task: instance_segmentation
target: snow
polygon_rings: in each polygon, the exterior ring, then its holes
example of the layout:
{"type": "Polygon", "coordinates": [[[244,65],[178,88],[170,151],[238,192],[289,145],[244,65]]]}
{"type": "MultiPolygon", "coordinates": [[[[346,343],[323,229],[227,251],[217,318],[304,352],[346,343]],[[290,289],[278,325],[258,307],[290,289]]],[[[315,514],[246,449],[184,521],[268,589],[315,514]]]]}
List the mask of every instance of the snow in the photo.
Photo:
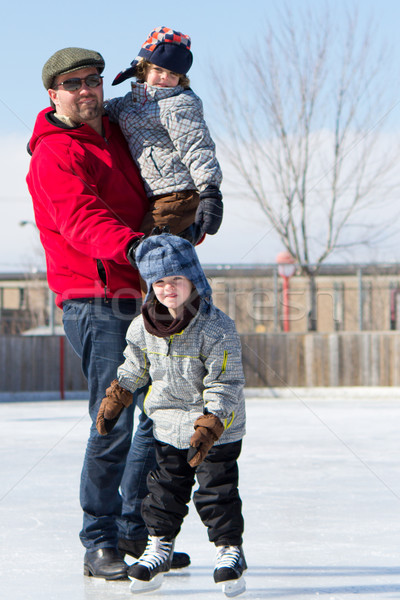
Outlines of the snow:
{"type": "MultiPolygon", "coordinates": [[[[400,397],[395,390],[363,389],[349,390],[293,390],[285,394],[247,390],[248,425],[240,463],[240,486],[246,526],[244,549],[249,567],[246,575],[247,591],[238,598],[257,600],[268,598],[299,600],[322,597],[331,600],[358,598],[370,600],[400,598],[400,487],[399,468],[400,446],[400,397]]],[[[0,397],[0,434],[1,474],[0,485],[1,597],[13,600],[120,600],[134,598],[127,581],[111,582],[83,576],[83,549],[77,536],[82,522],[78,494],[80,472],[89,426],[86,400],[6,402],[0,397]]],[[[192,505],[175,548],[191,553],[192,564],[188,569],[165,576],[163,588],[138,598],[212,600],[225,597],[213,582],[214,548],[208,541],[205,529],[192,505]]]]}

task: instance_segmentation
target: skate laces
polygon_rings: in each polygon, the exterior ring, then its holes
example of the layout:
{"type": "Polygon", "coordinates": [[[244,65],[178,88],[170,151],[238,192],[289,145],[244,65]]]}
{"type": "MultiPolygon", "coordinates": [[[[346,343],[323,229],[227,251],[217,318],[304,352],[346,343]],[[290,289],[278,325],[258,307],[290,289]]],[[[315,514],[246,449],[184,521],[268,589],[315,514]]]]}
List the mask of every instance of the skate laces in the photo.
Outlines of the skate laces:
{"type": "Polygon", "coordinates": [[[150,537],[147,544],[144,552],[142,556],[140,557],[138,562],[143,566],[153,568],[161,565],[164,561],[168,560],[171,550],[172,546],[172,542],[169,542],[156,537],[150,537]]]}
{"type": "Polygon", "coordinates": [[[235,568],[240,558],[241,552],[239,546],[221,546],[217,548],[216,565],[216,569],[225,568],[235,568]]]}

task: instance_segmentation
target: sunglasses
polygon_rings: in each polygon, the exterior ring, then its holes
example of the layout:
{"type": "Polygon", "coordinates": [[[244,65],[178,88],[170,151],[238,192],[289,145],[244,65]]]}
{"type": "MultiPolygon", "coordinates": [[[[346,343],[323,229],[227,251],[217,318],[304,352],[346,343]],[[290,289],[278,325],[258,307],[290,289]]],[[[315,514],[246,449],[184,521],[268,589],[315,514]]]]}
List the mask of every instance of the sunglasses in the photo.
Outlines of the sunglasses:
{"type": "Polygon", "coordinates": [[[95,88],[101,85],[103,77],[97,74],[92,74],[84,78],[71,78],[64,81],[56,85],[55,87],[63,86],[63,89],[67,91],[75,91],[80,90],[84,82],[87,87],[91,88],[95,88]]]}

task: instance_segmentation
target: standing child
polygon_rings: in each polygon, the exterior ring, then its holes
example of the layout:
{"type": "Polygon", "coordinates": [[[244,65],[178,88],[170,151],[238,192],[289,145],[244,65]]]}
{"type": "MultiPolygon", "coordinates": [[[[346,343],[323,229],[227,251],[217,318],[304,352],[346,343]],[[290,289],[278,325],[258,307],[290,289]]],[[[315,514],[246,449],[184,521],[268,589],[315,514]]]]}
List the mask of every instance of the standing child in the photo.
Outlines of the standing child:
{"type": "Polygon", "coordinates": [[[142,504],[142,513],[149,535],[146,551],[128,570],[133,592],[160,588],[163,573],[169,571],[175,540],[186,515],[196,474],[199,486],[193,496],[194,505],[208,530],[209,540],[215,544],[217,552],[214,579],[227,595],[237,595],[246,589],[242,573],[247,567],[242,548],[242,538],[244,525],[238,488],[238,460],[245,431],[244,375],[242,367],[240,341],[233,321],[213,305],[210,288],[194,248],[187,240],[166,233],[146,238],[139,246],[136,255],[139,270],[149,289],[140,316],[133,320],[128,330],[124,363],[118,368],[118,380],[113,381],[99,409],[96,426],[101,434],[107,434],[117,421],[124,407],[130,404],[133,392],[151,380],[152,384],[144,403],[144,411],[152,420],[156,448],[157,468],[148,475],[148,494],[142,504]]]}
{"type": "Polygon", "coordinates": [[[192,64],[191,42],[190,37],[166,27],[159,27],[152,31],[129,68],[118,74],[113,83],[115,85],[135,76],[137,81],[131,85],[131,91],[123,97],[108,100],[105,105],[107,114],[119,125],[128,142],[132,156],[139,167],[150,203],[150,211],[145,217],[141,227],[142,233],[149,234],[153,228],[168,226],[171,233],[184,237],[193,243],[197,243],[204,234],[215,234],[220,226],[223,214],[222,196],[220,189],[222,173],[215,155],[215,146],[204,118],[201,99],[189,88],[190,83],[186,75],[192,64]]]}

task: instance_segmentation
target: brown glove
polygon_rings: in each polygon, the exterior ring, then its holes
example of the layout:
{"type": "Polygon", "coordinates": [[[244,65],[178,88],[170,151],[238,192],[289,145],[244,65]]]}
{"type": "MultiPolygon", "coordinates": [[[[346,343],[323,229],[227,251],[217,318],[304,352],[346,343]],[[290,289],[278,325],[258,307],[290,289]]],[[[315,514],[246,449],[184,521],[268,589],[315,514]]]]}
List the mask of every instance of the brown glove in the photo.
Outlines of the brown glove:
{"type": "Polygon", "coordinates": [[[117,422],[123,409],[131,404],[133,400],[133,394],[121,387],[116,379],[111,382],[110,387],[106,389],[106,396],[102,401],[98,413],[96,421],[96,425],[98,432],[102,435],[107,435],[113,428],[117,422]]]}
{"type": "Polygon", "coordinates": [[[224,426],[218,417],[210,412],[197,418],[194,424],[195,432],[192,436],[190,442],[190,448],[188,452],[188,463],[193,467],[197,466],[204,460],[215,441],[219,439],[224,430],[224,426]]]}

